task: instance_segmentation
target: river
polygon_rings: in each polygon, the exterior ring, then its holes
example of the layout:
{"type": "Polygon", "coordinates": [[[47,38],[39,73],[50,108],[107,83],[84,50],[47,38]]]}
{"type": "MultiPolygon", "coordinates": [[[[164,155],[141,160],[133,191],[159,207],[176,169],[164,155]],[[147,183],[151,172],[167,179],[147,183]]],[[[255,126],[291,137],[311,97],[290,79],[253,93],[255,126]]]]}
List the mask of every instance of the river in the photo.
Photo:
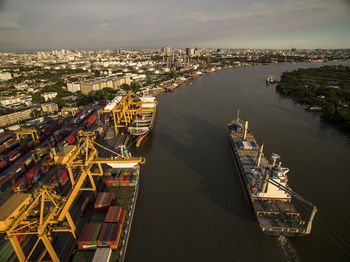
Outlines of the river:
{"type": "Polygon", "coordinates": [[[141,171],[141,184],[127,254],[126,261],[314,261],[349,261],[349,251],[345,249],[346,242],[350,243],[350,222],[349,196],[350,174],[348,166],[350,159],[350,140],[331,126],[321,123],[319,113],[312,113],[305,111],[303,106],[296,104],[291,99],[279,97],[274,86],[265,86],[265,78],[272,73],[278,81],[282,72],[302,68],[321,66],[318,64],[280,64],[228,69],[193,80],[193,86],[186,85],[179,87],[174,93],[164,93],[158,97],[158,108],[156,124],[150,136],[145,139],[140,149],[134,150],[136,155],[144,155],[147,160],[141,171]],[[249,120],[249,125],[258,141],[264,143],[264,150],[268,157],[274,152],[280,154],[283,166],[290,168],[288,175],[290,186],[297,192],[316,204],[319,211],[310,236],[295,238],[288,238],[286,247],[283,240],[262,234],[243,192],[238,175],[234,169],[226,128],[228,122],[235,117],[238,107],[241,117],[249,120]]]}

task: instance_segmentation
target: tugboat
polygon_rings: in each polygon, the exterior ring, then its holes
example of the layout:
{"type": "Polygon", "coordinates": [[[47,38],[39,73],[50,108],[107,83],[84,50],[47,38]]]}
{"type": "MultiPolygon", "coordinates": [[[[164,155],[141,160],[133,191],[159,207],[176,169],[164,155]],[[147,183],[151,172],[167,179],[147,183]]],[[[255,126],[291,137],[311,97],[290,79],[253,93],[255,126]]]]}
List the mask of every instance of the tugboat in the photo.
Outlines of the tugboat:
{"type": "Polygon", "coordinates": [[[271,75],[267,77],[266,81],[266,85],[275,84],[276,82],[273,76],[272,77],[271,75]]]}
{"type": "Polygon", "coordinates": [[[228,124],[228,133],[232,148],[232,153],[233,159],[245,192],[255,213],[261,229],[263,233],[276,236],[301,236],[310,234],[313,219],[318,209],[312,203],[293,191],[288,184],[287,174],[290,170],[282,166],[281,162],[277,160],[281,157],[273,153],[270,162],[265,158],[263,152],[263,145],[259,146],[252,134],[248,129],[248,121],[243,122],[239,118],[239,112],[237,118],[228,124]],[[301,213],[296,209],[291,198],[300,200],[313,208],[308,223],[301,217],[301,213]]]}

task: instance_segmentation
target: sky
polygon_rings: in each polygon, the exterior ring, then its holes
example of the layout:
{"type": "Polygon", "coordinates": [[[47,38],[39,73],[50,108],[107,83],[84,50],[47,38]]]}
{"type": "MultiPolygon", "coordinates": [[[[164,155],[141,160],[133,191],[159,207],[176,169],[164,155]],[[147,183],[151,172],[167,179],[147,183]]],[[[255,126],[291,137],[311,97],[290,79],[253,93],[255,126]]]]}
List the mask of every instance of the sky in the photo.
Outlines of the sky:
{"type": "Polygon", "coordinates": [[[134,49],[149,48],[159,48],[165,45],[181,48],[187,47],[212,48],[350,48],[350,0],[201,0],[0,0],[0,51],[59,49],[103,49],[126,48],[134,49]]]}

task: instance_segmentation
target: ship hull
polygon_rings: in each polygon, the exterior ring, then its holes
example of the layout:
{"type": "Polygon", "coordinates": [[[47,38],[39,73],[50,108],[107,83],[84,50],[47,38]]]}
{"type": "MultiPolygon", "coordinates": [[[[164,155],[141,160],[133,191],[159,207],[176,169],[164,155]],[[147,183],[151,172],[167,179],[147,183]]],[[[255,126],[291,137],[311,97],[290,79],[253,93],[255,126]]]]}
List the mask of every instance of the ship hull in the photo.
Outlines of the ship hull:
{"type": "MultiPolygon", "coordinates": [[[[244,194],[248,201],[251,209],[254,213],[256,218],[263,233],[272,236],[302,236],[307,235],[305,232],[305,227],[297,224],[299,220],[296,218],[288,218],[286,214],[295,212],[294,207],[291,210],[290,208],[292,204],[287,201],[283,201],[280,199],[272,199],[268,200],[264,199],[257,199],[256,197],[252,197],[249,185],[248,176],[244,170],[243,164],[241,163],[239,154],[234,141],[232,139],[230,134],[231,130],[228,129],[229,138],[231,147],[231,152],[234,164],[235,169],[237,172],[241,183],[243,188],[244,194]],[[286,223],[284,224],[278,221],[278,225],[271,225],[270,221],[272,217],[275,218],[270,209],[258,208],[265,205],[270,205],[269,203],[273,203],[272,205],[284,207],[286,210],[283,212],[275,212],[276,217],[282,216],[286,216],[286,223]],[[290,227],[288,223],[292,222],[295,227],[290,227]]],[[[300,214],[294,213],[298,216],[300,214]]]]}
{"type": "Polygon", "coordinates": [[[150,133],[153,129],[156,117],[156,112],[155,110],[152,114],[151,121],[148,130],[142,133],[137,133],[137,134],[133,132],[128,132],[132,135],[133,135],[136,141],[136,147],[139,147],[141,143],[150,133]]]}

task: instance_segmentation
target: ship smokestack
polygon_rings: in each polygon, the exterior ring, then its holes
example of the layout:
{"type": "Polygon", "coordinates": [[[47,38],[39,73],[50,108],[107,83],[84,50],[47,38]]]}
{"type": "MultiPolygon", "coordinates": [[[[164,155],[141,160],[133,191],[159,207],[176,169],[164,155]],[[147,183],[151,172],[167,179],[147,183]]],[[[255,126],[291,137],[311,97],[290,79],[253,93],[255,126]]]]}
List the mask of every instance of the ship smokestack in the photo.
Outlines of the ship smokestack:
{"type": "Polygon", "coordinates": [[[262,144],[260,148],[257,162],[257,167],[259,167],[261,163],[261,159],[263,152],[263,148],[264,144],[262,144]]]}
{"type": "Polygon", "coordinates": [[[248,121],[245,121],[244,135],[243,140],[246,140],[247,133],[248,127],[248,121]]]}

